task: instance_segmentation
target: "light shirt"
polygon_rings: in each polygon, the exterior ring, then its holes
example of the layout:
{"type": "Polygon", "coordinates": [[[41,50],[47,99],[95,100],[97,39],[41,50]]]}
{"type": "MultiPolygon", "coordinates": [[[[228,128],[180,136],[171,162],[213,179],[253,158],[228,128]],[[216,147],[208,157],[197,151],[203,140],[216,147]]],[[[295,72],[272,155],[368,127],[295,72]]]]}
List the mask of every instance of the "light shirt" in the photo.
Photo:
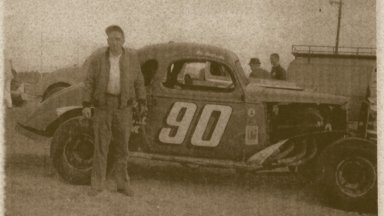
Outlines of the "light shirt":
{"type": "Polygon", "coordinates": [[[107,88],[107,93],[117,95],[121,94],[120,93],[120,67],[119,63],[121,55],[121,54],[118,56],[113,56],[110,52],[109,56],[110,66],[109,80],[107,88]]]}

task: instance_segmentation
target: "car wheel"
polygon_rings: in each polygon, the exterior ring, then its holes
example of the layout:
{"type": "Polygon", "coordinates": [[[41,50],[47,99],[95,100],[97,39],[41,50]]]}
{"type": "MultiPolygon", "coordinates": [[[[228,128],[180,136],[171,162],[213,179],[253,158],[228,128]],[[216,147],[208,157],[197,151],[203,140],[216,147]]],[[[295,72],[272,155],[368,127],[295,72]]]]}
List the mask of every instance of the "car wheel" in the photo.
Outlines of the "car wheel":
{"type": "Polygon", "coordinates": [[[373,148],[368,148],[362,143],[351,142],[341,146],[336,146],[328,149],[322,163],[322,170],[323,174],[322,182],[323,190],[325,197],[330,203],[347,210],[372,210],[377,208],[377,173],[376,154],[373,148]]]}
{"type": "Polygon", "coordinates": [[[90,176],[92,167],[93,149],[93,138],[91,122],[81,117],[75,117],[67,120],[61,124],[55,133],[52,140],[50,152],[54,167],[55,167],[61,177],[66,181],[72,184],[88,184],[90,181],[90,176]]]}
{"type": "Polygon", "coordinates": [[[63,84],[65,83],[51,87],[48,88],[44,93],[42,99],[43,101],[50,97],[51,96],[65,88],[69,87],[71,85],[67,84],[63,84]]]}

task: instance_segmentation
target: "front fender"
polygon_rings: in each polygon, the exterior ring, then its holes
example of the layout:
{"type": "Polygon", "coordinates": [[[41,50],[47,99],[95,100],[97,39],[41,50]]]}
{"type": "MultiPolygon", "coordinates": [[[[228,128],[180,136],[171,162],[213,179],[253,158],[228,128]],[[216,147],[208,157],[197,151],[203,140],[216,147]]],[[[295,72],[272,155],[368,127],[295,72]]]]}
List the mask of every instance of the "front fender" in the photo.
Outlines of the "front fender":
{"type": "Polygon", "coordinates": [[[351,136],[352,137],[347,137],[341,138],[337,140],[330,145],[327,146],[324,150],[321,155],[322,160],[326,160],[325,159],[331,152],[332,151],[337,148],[341,148],[342,149],[348,147],[354,147],[358,146],[363,147],[370,150],[377,151],[377,143],[371,140],[364,138],[359,137],[355,137],[351,136]]]}
{"type": "Polygon", "coordinates": [[[81,108],[83,92],[84,85],[81,83],[64,89],[46,100],[36,105],[32,105],[32,106],[25,109],[25,114],[22,119],[17,120],[19,124],[25,127],[31,128],[35,130],[44,132],[52,122],[53,122],[66,112],[73,109],[77,109],[81,108]]]}

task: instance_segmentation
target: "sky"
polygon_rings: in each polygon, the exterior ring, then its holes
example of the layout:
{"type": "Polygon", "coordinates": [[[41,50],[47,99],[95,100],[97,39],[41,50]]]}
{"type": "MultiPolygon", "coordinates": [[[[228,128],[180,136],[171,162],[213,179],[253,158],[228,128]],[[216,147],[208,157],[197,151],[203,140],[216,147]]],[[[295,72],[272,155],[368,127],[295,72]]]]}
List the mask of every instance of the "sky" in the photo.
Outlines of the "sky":
{"type": "MultiPolygon", "coordinates": [[[[84,59],[97,47],[106,45],[106,36],[104,31],[107,26],[113,24],[119,24],[126,32],[126,46],[139,48],[145,45],[172,41],[179,42],[195,42],[215,45],[232,50],[238,55],[246,71],[249,58],[254,57],[260,58],[263,67],[270,70],[269,55],[274,52],[280,53],[282,65],[286,68],[293,59],[291,48],[294,44],[317,45],[327,45],[334,46],[336,37],[337,15],[337,5],[331,5],[329,0],[148,0],[144,1],[122,0],[67,0],[63,1],[51,0],[32,1],[28,0],[5,0],[4,29],[6,56],[11,59],[14,67],[17,71],[28,71],[37,70],[41,72],[49,72],[62,67],[83,63],[84,59]]],[[[340,46],[376,47],[376,15],[375,0],[343,0],[340,40],[340,46]]]]}

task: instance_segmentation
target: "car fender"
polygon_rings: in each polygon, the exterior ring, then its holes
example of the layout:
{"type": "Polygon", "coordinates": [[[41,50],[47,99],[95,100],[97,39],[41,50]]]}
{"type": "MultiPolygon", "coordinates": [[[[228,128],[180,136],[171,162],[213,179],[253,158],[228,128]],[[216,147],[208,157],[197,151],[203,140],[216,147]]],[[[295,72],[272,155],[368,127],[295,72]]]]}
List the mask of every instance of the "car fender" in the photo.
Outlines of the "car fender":
{"type": "Polygon", "coordinates": [[[18,123],[23,126],[28,128],[32,128],[35,130],[43,132],[47,132],[48,127],[56,120],[70,110],[81,109],[83,90],[84,85],[81,82],[80,84],[69,87],[59,92],[55,95],[40,103],[36,106],[33,106],[26,109],[25,117],[18,120],[18,123]]]}
{"type": "Polygon", "coordinates": [[[336,148],[353,147],[359,145],[359,146],[363,146],[367,149],[374,150],[372,151],[377,151],[377,143],[371,140],[359,137],[344,137],[337,140],[331,144],[326,147],[322,152],[320,156],[320,161],[326,160],[328,153],[336,148]]]}

